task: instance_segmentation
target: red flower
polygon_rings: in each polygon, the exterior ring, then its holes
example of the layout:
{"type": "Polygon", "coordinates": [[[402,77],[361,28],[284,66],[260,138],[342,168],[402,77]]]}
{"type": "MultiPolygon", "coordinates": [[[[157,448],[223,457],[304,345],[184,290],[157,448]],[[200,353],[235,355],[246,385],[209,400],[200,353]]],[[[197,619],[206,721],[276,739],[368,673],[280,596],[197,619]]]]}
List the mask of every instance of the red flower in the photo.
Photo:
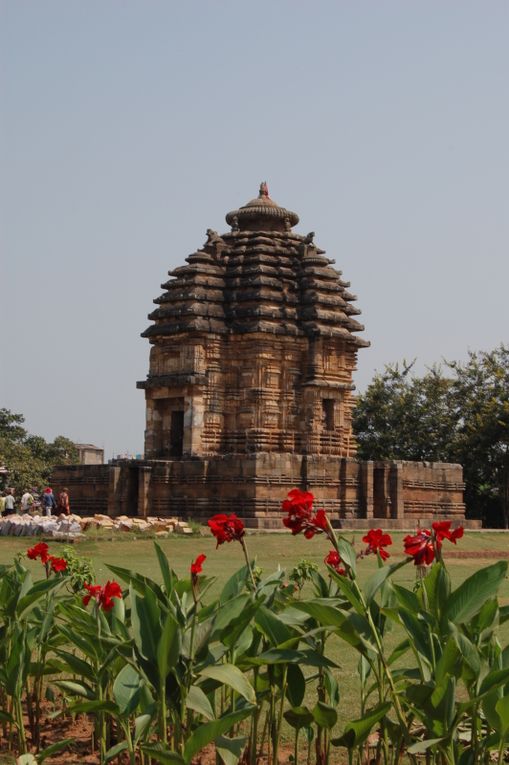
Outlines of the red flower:
{"type": "Polygon", "coordinates": [[[40,557],[42,563],[45,564],[47,563],[49,558],[48,549],[49,549],[47,543],[41,542],[32,547],[27,550],[27,557],[30,559],[35,560],[40,557]]]}
{"type": "Polygon", "coordinates": [[[196,559],[191,565],[191,573],[194,577],[202,572],[202,564],[206,559],[206,555],[200,553],[196,559]]]}
{"type": "Polygon", "coordinates": [[[99,607],[106,611],[112,610],[114,604],[112,598],[122,598],[122,591],[119,584],[114,581],[108,581],[105,586],[85,584],[84,588],[90,593],[82,598],[83,606],[87,606],[92,598],[95,600],[99,607]]]}
{"type": "Polygon", "coordinates": [[[331,550],[325,558],[324,563],[334,569],[337,573],[341,575],[345,575],[346,571],[342,564],[343,562],[339,554],[336,550],[331,550]]]}
{"type": "Polygon", "coordinates": [[[217,541],[217,547],[225,542],[240,541],[245,534],[244,523],[234,514],[227,515],[225,514],[217,514],[208,520],[208,524],[213,534],[217,541]]]}
{"type": "Polygon", "coordinates": [[[451,525],[451,521],[441,521],[437,522],[432,522],[432,528],[434,533],[437,549],[440,549],[442,544],[443,539],[447,539],[455,544],[456,544],[456,540],[462,537],[464,533],[464,529],[460,526],[452,530],[450,529],[451,525]]]}
{"type": "Polygon", "coordinates": [[[288,493],[288,499],[282,502],[282,507],[283,511],[288,513],[287,517],[283,518],[283,524],[290,529],[293,536],[303,531],[305,537],[310,540],[315,534],[329,531],[326,513],[323,509],[319,509],[313,517],[313,506],[314,496],[310,493],[294,489],[288,493]]]}
{"type": "Polygon", "coordinates": [[[387,546],[392,544],[392,539],[390,535],[382,531],[379,527],[378,529],[370,529],[366,535],[362,539],[368,546],[366,552],[366,554],[379,552],[381,558],[385,561],[390,555],[384,548],[387,546]]]}
{"type": "Polygon", "coordinates": [[[430,565],[433,561],[435,556],[435,552],[431,532],[427,529],[420,529],[415,536],[407,535],[404,539],[404,550],[407,555],[411,555],[414,559],[414,565],[430,565]]]}
{"type": "Polygon", "coordinates": [[[64,572],[67,568],[67,561],[63,558],[58,558],[53,556],[49,556],[48,560],[51,566],[51,568],[55,573],[64,572]]]}

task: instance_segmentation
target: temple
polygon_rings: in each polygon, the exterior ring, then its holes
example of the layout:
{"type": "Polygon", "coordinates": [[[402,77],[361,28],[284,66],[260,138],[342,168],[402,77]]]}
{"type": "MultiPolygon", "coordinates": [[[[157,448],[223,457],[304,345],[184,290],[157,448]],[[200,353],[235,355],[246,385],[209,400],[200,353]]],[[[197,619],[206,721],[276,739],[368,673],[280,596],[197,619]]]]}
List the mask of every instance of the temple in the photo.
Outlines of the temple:
{"type": "Polygon", "coordinates": [[[118,462],[109,465],[56,468],[52,482],[68,484],[78,511],[117,514],[180,515],[202,521],[218,512],[237,512],[250,527],[280,527],[280,503],[292,486],[310,489],[338,525],[357,526],[375,525],[382,517],[386,526],[403,527],[423,518],[464,518],[462,470],[461,465],[401,462],[362,462],[355,459],[356,445],[352,430],[353,380],[358,350],[370,344],[358,335],[364,328],[355,317],[359,314],[350,285],[314,241],[314,232],[304,235],[294,232],[299,216],[271,200],[266,182],[261,184],[258,196],[225,216],[230,230],[222,235],[208,228],[204,244],[186,259],[186,264],[170,272],[144,334],[151,346],[148,377],[136,385],[146,393],[145,459],[118,462]]]}

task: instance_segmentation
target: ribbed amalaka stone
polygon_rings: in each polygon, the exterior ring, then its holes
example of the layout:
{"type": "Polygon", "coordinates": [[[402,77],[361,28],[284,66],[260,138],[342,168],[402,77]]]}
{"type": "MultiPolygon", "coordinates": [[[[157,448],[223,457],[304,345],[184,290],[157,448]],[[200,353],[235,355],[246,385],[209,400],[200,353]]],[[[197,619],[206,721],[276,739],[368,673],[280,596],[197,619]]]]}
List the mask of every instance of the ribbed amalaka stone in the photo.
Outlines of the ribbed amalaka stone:
{"type": "Polygon", "coordinates": [[[364,327],[351,316],[359,313],[339,271],[313,242],[314,234],[304,236],[291,231],[299,217],[270,199],[264,183],[257,198],[225,216],[233,230],[221,235],[209,229],[205,245],[187,258],[187,264],[170,272],[171,279],[162,285],[165,293],[155,300],[158,307],[148,316],[154,322],[143,334],[153,344],[148,379],[138,385],[146,390],[147,418],[145,453],[147,459],[237,453],[296,451],[303,454],[354,455],[355,445],[351,425],[353,379],[357,349],[369,345],[354,334],[364,327]]]}

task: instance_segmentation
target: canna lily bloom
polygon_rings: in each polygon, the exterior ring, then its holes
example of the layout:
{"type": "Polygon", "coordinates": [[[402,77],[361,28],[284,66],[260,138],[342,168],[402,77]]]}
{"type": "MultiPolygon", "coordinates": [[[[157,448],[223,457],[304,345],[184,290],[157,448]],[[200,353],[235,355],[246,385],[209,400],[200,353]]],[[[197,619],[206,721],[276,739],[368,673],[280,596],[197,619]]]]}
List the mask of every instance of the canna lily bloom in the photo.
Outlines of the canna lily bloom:
{"type": "Polygon", "coordinates": [[[405,554],[412,556],[414,560],[414,565],[430,565],[433,561],[435,557],[435,551],[432,536],[430,530],[426,529],[420,529],[416,535],[407,535],[404,539],[404,550],[405,554]]]}
{"type": "Polygon", "coordinates": [[[374,553],[378,552],[383,561],[387,560],[390,555],[384,548],[392,544],[392,539],[390,535],[382,531],[379,527],[378,529],[370,529],[366,535],[361,540],[368,545],[365,554],[374,553]]]}
{"type": "Polygon", "coordinates": [[[316,533],[328,532],[328,525],[326,513],[323,509],[319,509],[313,517],[313,506],[314,496],[309,492],[304,492],[296,489],[289,492],[287,500],[283,501],[282,506],[282,510],[288,514],[283,520],[283,524],[290,529],[293,535],[303,532],[306,538],[311,539],[316,533]]]}
{"type": "Polygon", "coordinates": [[[343,562],[339,554],[336,550],[331,550],[325,558],[324,560],[325,564],[329,566],[335,570],[338,574],[342,575],[346,575],[346,570],[342,565],[343,562]]]}
{"type": "Polygon", "coordinates": [[[60,558],[53,556],[49,556],[48,561],[50,564],[51,568],[55,573],[59,573],[65,571],[66,571],[68,565],[66,560],[64,558],[60,558]]]}
{"type": "Polygon", "coordinates": [[[42,563],[45,564],[49,561],[48,545],[44,542],[40,542],[33,547],[28,549],[26,554],[29,559],[35,560],[40,557],[42,563]]]}
{"type": "Polygon", "coordinates": [[[110,611],[113,607],[113,598],[122,598],[122,591],[119,584],[114,581],[108,581],[105,586],[85,584],[84,587],[88,592],[89,594],[84,596],[82,600],[84,606],[87,606],[91,599],[94,599],[98,606],[105,611],[110,611]]]}
{"type": "Polygon", "coordinates": [[[244,522],[233,513],[228,516],[225,514],[217,514],[208,520],[208,525],[217,541],[216,549],[220,545],[226,542],[236,541],[240,541],[245,534],[244,522]]]}
{"type": "Polygon", "coordinates": [[[443,539],[447,539],[456,545],[456,540],[463,537],[464,531],[463,527],[460,526],[452,530],[450,529],[451,525],[451,521],[440,521],[438,522],[433,522],[432,527],[434,534],[437,547],[440,551],[443,539]]]}
{"type": "Polygon", "coordinates": [[[193,577],[198,575],[198,574],[202,573],[202,564],[206,559],[206,555],[200,553],[196,559],[191,565],[190,570],[193,577]]]}

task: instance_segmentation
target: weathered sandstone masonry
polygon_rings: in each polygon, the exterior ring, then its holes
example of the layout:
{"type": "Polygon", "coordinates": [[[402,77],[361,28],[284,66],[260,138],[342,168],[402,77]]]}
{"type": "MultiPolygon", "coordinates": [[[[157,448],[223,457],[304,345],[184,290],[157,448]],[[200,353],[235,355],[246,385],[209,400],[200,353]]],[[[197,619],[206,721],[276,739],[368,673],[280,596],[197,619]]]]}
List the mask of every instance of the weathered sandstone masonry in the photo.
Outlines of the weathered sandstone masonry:
{"type": "Polygon", "coordinates": [[[293,486],[310,489],[337,523],[350,526],[383,525],[397,527],[413,526],[417,519],[464,517],[462,470],[458,465],[399,462],[360,462],[355,459],[356,445],[352,430],[353,380],[358,350],[370,344],[356,335],[363,330],[348,284],[314,241],[314,232],[302,236],[292,230],[299,220],[297,214],[276,204],[269,196],[266,184],[261,184],[259,196],[225,216],[231,230],[223,234],[208,229],[206,243],[186,259],[186,264],[171,271],[149,319],[152,323],[143,334],[151,343],[149,373],[137,386],[146,392],[145,460],[119,461],[108,466],[57,468],[52,483],[69,485],[74,509],[82,513],[103,512],[112,515],[178,515],[203,520],[218,512],[237,512],[252,527],[280,527],[280,503],[293,486]]]}

